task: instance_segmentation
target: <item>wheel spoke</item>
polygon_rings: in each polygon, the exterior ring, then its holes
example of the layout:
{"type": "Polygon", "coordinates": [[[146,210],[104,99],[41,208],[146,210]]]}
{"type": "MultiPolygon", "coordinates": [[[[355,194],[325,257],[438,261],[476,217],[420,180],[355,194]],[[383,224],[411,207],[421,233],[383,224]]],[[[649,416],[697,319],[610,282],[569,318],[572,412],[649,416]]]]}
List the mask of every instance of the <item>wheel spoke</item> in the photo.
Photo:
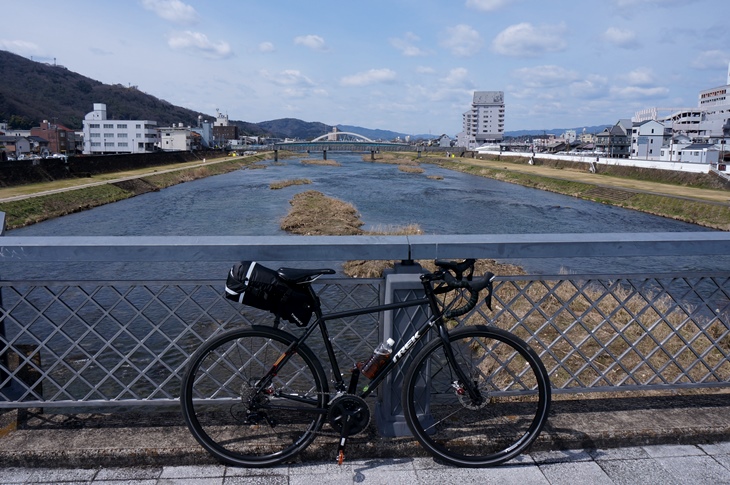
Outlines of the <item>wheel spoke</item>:
{"type": "Polygon", "coordinates": [[[312,441],[324,420],[322,409],[327,401],[327,385],[321,366],[308,348],[301,347],[262,390],[257,386],[262,377],[266,375],[294,338],[279,330],[264,328],[230,331],[206,343],[192,358],[181,395],[186,421],[196,439],[219,460],[232,464],[248,466],[269,466],[294,456],[312,441]]]}

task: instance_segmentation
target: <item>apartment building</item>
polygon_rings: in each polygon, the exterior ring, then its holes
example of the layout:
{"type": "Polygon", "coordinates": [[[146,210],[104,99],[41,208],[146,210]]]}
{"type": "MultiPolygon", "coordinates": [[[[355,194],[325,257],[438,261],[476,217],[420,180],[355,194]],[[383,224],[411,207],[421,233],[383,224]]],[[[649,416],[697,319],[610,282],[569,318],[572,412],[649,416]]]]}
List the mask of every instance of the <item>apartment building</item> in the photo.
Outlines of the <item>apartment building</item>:
{"type": "Polygon", "coordinates": [[[505,108],[504,91],[475,91],[471,108],[463,114],[463,130],[457,137],[457,144],[463,147],[474,148],[485,143],[492,143],[502,141],[504,136],[505,108]]]}
{"type": "Polygon", "coordinates": [[[83,154],[108,154],[141,153],[153,152],[158,141],[157,122],[149,120],[116,120],[108,118],[106,105],[102,103],[94,103],[92,112],[88,113],[83,121],[83,154]]]}

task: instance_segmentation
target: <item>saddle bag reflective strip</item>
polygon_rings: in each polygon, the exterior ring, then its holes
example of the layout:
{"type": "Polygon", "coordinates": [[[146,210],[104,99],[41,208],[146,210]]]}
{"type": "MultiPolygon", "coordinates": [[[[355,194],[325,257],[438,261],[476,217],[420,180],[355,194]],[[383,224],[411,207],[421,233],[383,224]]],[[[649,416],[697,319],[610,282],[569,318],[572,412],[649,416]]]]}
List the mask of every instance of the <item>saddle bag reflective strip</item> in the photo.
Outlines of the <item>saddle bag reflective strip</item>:
{"type": "MultiPolygon", "coordinates": [[[[257,263],[256,262],[252,262],[249,267],[245,278],[244,283],[247,285],[250,280],[250,278],[257,263]]],[[[238,302],[243,304],[243,300],[245,292],[245,288],[238,296],[238,302]]],[[[237,292],[230,289],[226,285],[225,289],[227,293],[233,295],[237,295],[237,292]]],[[[233,267],[230,272],[230,276],[234,277],[233,267]]]]}

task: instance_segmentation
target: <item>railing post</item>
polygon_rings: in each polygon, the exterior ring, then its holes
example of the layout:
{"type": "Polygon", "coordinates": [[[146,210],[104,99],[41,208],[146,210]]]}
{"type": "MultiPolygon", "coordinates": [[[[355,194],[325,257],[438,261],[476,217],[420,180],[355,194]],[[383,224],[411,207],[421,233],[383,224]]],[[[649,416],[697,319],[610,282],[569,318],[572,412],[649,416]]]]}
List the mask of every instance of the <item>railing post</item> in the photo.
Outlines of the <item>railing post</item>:
{"type": "Polygon", "coordinates": [[[275,149],[274,152],[274,161],[277,162],[278,162],[278,149],[275,149]]]}
{"type": "MultiPolygon", "coordinates": [[[[379,388],[375,409],[378,432],[384,436],[407,436],[411,435],[405,420],[401,398],[401,392],[404,382],[405,368],[403,367],[389,374],[379,388]]],[[[396,265],[392,271],[386,273],[385,277],[384,294],[382,299],[385,304],[401,301],[424,298],[423,286],[420,281],[420,274],[424,272],[420,265],[411,261],[405,261],[396,265]]],[[[411,337],[417,329],[425,323],[428,317],[428,309],[422,306],[392,311],[383,312],[381,317],[380,336],[381,342],[392,337],[396,342],[396,349],[401,348],[407,338],[411,337]]],[[[423,412],[429,413],[429,402],[422,402],[421,407],[423,412]]],[[[411,352],[418,352],[424,343],[420,343],[413,348],[411,352]]]]}
{"type": "Polygon", "coordinates": [[[327,151],[325,148],[323,151],[323,159],[326,160],[327,160],[327,151]]]}
{"type": "MultiPolygon", "coordinates": [[[[1,385],[8,377],[9,368],[8,365],[8,354],[9,346],[8,341],[6,338],[4,318],[0,318],[0,387],[5,387],[1,385]]],[[[4,236],[6,225],[4,212],[0,212],[0,237],[4,236]]],[[[2,289],[0,286],[0,311],[3,307],[2,294],[2,289]]]]}

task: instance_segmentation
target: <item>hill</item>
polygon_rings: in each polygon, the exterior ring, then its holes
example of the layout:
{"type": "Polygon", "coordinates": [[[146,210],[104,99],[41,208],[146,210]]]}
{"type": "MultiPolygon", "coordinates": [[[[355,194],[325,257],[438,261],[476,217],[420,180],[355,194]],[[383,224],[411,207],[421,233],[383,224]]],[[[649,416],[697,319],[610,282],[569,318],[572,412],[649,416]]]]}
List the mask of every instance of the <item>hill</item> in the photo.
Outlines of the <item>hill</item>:
{"type": "Polygon", "coordinates": [[[135,87],[127,87],[119,84],[108,85],[71,71],[61,66],[39,63],[5,51],[0,52],[0,120],[6,120],[14,126],[23,129],[28,129],[39,124],[43,120],[55,121],[72,129],[81,129],[84,116],[93,109],[93,103],[105,103],[109,113],[117,119],[157,120],[162,126],[174,123],[196,124],[199,115],[209,118],[214,118],[206,114],[175,106],[170,103],[140,91],[135,87]]]}

